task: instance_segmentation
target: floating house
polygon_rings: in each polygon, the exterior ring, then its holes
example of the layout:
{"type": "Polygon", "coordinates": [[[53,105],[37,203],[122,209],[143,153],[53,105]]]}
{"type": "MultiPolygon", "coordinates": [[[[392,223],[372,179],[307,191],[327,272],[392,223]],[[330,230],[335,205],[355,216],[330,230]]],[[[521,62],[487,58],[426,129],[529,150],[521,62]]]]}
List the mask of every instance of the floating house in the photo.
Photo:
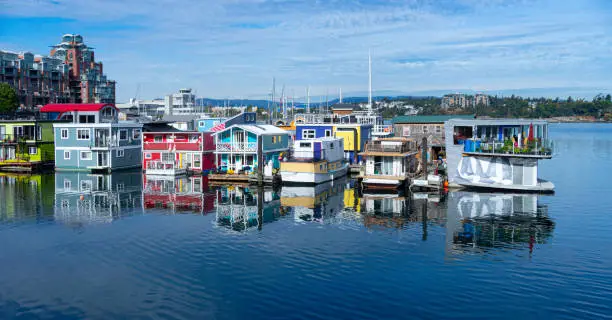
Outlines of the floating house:
{"type": "Polygon", "coordinates": [[[197,131],[202,132],[210,132],[212,128],[213,128],[227,121],[228,119],[229,118],[219,117],[208,117],[206,118],[199,118],[194,120],[194,126],[197,131]]]}
{"type": "MultiPolygon", "coordinates": [[[[217,123],[217,120],[213,120],[211,123],[216,124],[209,129],[207,129],[210,124],[208,118],[200,119],[196,121],[198,125],[198,131],[207,131],[216,132],[221,131],[234,125],[243,124],[249,124],[254,125],[257,123],[256,112],[243,112],[228,119],[226,119],[217,123]]],[[[221,119],[220,117],[216,119],[221,119]]]]}
{"type": "Polygon", "coordinates": [[[65,122],[53,124],[55,149],[55,170],[104,171],[109,172],[115,170],[140,167],[142,163],[141,137],[142,131],[142,124],[118,120],[118,110],[111,104],[49,104],[42,107],[40,112],[44,114],[51,120],[65,120],[65,122]]]}
{"type": "Polygon", "coordinates": [[[344,158],[351,164],[356,164],[361,161],[360,152],[364,150],[365,145],[372,137],[373,124],[364,124],[347,121],[347,123],[342,122],[336,118],[329,116],[323,116],[315,114],[302,114],[295,117],[295,140],[302,140],[315,139],[329,137],[335,137],[344,139],[344,158]]]}
{"type": "Polygon", "coordinates": [[[413,140],[419,145],[421,145],[423,138],[427,138],[427,152],[429,161],[435,160],[444,153],[441,153],[445,147],[445,136],[444,123],[451,119],[474,119],[475,115],[410,115],[396,117],[392,120],[393,126],[393,132],[395,137],[409,138],[413,140]]]}
{"type": "Polygon", "coordinates": [[[214,160],[215,162],[214,153],[215,149],[214,138],[210,132],[185,131],[176,130],[172,127],[162,124],[145,124],[143,135],[143,141],[142,146],[143,158],[142,167],[147,174],[160,175],[179,175],[189,172],[206,173],[215,168],[214,160]]]}
{"type": "Polygon", "coordinates": [[[346,175],[348,171],[348,165],[344,158],[344,140],[340,138],[328,137],[315,139],[294,141],[292,149],[288,157],[283,158],[280,169],[282,180],[284,184],[295,183],[305,183],[316,184],[330,181],[337,179],[346,175]]]}
{"type": "Polygon", "coordinates": [[[553,144],[548,135],[548,123],[543,120],[517,119],[472,119],[450,119],[445,124],[445,138],[447,157],[448,180],[451,185],[476,188],[515,190],[538,192],[552,192],[555,184],[538,178],[538,165],[540,160],[549,159],[553,157],[553,144]]]}
{"type": "Polygon", "coordinates": [[[271,171],[280,167],[279,156],[283,153],[289,151],[289,133],[272,125],[252,125],[238,124],[221,130],[214,133],[216,147],[215,152],[217,167],[223,172],[238,174],[248,174],[254,172],[259,164],[258,161],[258,154],[261,153],[264,164],[264,166],[269,168],[263,172],[271,171]],[[262,148],[257,148],[260,142],[262,148]]]}
{"type": "Polygon", "coordinates": [[[142,213],[142,174],[137,169],[109,174],[94,174],[83,172],[55,172],[55,205],[54,216],[57,221],[74,224],[100,223],[111,222],[122,216],[127,216],[142,213]]]}
{"type": "Polygon", "coordinates": [[[174,213],[189,212],[204,214],[214,211],[214,206],[216,197],[214,192],[209,192],[206,177],[195,176],[189,177],[178,177],[156,176],[145,175],[143,178],[143,201],[145,209],[161,209],[170,210],[174,213]]]}
{"type": "Polygon", "coordinates": [[[360,177],[363,181],[364,188],[397,188],[404,185],[417,170],[416,158],[417,150],[416,144],[413,140],[404,138],[383,138],[366,143],[365,151],[360,154],[365,158],[365,169],[363,173],[360,177]]]}
{"type": "Polygon", "coordinates": [[[0,123],[0,170],[7,171],[35,171],[46,168],[53,168],[55,157],[53,131],[53,122],[42,120],[2,120],[0,123]]]}

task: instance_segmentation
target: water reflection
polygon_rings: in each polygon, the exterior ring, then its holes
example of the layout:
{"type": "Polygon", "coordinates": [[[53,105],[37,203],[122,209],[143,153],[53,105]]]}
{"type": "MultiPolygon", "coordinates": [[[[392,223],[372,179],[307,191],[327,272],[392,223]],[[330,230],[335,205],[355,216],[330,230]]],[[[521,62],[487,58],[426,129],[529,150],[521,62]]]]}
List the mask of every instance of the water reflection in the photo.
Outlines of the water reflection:
{"type": "Polygon", "coordinates": [[[314,186],[286,186],[282,188],[281,195],[281,205],[284,212],[293,216],[295,221],[309,221],[322,222],[326,220],[333,221],[337,214],[341,213],[345,207],[345,198],[347,187],[346,178],[332,182],[328,182],[314,186]]]}
{"type": "Polygon", "coordinates": [[[552,235],[554,228],[554,223],[548,216],[547,206],[539,204],[539,196],[531,194],[499,194],[456,192],[450,194],[448,198],[447,225],[447,253],[455,253],[469,251],[484,251],[494,248],[512,248],[521,249],[527,247],[531,253],[535,244],[545,243],[552,235]]]}
{"type": "Polygon", "coordinates": [[[22,219],[33,216],[52,216],[53,201],[54,183],[54,175],[25,175],[0,173],[0,221],[22,219]]]}
{"type": "Polygon", "coordinates": [[[81,224],[110,222],[121,217],[141,213],[142,203],[142,175],[140,171],[129,171],[125,172],[117,172],[110,174],[94,174],[82,172],[55,172],[55,198],[54,215],[56,220],[69,224],[83,225],[81,224]]]}
{"type": "Polygon", "coordinates": [[[240,186],[225,186],[216,188],[216,201],[215,205],[216,221],[217,226],[223,227],[228,230],[239,231],[245,231],[252,228],[262,229],[264,224],[274,222],[287,213],[281,210],[279,191],[254,187],[240,186]]]}
{"type": "Polygon", "coordinates": [[[214,211],[215,199],[215,193],[209,192],[208,183],[206,177],[196,176],[191,177],[151,176],[144,176],[143,191],[144,209],[167,209],[173,213],[189,211],[204,214],[214,211]]]}

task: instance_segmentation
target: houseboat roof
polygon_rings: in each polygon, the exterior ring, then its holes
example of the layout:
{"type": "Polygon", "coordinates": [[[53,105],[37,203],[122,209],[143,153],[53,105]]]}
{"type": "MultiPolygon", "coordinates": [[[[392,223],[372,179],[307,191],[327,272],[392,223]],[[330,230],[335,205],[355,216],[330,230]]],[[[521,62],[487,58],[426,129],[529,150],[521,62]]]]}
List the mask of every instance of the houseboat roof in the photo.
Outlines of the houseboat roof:
{"type": "Polygon", "coordinates": [[[154,123],[156,122],[152,122],[148,123],[143,123],[143,131],[146,133],[150,132],[153,133],[165,133],[184,132],[180,130],[173,127],[168,124],[168,122],[162,122],[154,123]]]}
{"type": "Polygon", "coordinates": [[[437,123],[443,123],[449,120],[454,119],[474,119],[475,115],[470,115],[414,115],[408,116],[406,115],[397,117],[392,120],[393,124],[400,123],[407,124],[416,123],[414,124],[437,123]]]}
{"type": "Polygon", "coordinates": [[[492,126],[517,126],[535,124],[539,125],[543,125],[549,123],[545,120],[537,119],[451,119],[447,121],[451,126],[469,126],[473,125],[492,126]]]}
{"type": "Polygon", "coordinates": [[[74,103],[68,103],[64,104],[48,104],[44,106],[39,111],[44,113],[59,112],[63,112],[84,111],[99,111],[107,106],[117,109],[113,104],[101,103],[80,104],[74,103]]]}
{"type": "Polygon", "coordinates": [[[240,124],[236,125],[233,125],[222,130],[215,132],[215,134],[229,130],[233,128],[239,128],[246,131],[251,132],[257,135],[270,135],[289,134],[289,132],[272,125],[261,124],[255,125],[251,125],[240,124]]]}

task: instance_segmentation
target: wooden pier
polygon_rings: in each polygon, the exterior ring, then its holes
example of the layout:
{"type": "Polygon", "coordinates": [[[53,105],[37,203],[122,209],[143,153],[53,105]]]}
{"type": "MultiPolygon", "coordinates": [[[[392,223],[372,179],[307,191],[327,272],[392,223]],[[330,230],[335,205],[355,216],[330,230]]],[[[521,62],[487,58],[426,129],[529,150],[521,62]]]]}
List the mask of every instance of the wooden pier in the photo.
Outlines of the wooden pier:
{"type": "Polygon", "coordinates": [[[210,173],[208,176],[209,181],[213,181],[232,182],[239,182],[248,183],[249,181],[249,175],[245,174],[227,174],[210,173]]]}

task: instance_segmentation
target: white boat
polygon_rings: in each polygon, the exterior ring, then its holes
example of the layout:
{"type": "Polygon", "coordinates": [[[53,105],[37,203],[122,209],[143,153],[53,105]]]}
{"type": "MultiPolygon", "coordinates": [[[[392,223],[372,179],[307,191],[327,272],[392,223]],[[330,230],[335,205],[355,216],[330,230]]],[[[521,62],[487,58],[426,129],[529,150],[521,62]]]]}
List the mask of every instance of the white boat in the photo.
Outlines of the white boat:
{"type": "Polygon", "coordinates": [[[344,146],[342,138],[325,137],[323,138],[304,140],[295,140],[290,158],[282,160],[280,171],[283,184],[300,183],[316,184],[330,181],[345,176],[348,171],[348,164],[344,159],[344,146]]]}

